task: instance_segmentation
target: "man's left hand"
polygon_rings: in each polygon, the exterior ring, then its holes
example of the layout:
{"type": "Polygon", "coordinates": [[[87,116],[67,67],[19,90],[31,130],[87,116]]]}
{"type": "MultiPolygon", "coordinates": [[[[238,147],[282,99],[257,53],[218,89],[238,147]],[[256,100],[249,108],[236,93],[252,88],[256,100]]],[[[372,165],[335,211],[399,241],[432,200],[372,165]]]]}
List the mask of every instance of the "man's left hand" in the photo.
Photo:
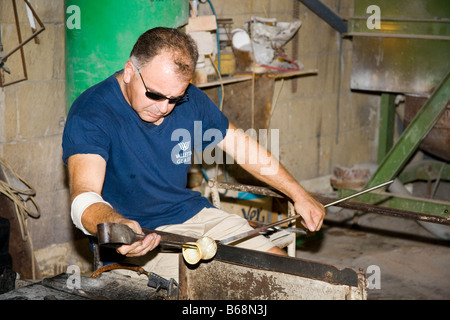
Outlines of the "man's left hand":
{"type": "Polygon", "coordinates": [[[326,213],[324,206],[313,198],[308,196],[308,199],[303,199],[294,203],[294,207],[296,212],[301,215],[303,219],[302,223],[308,230],[312,232],[320,230],[322,226],[324,217],[325,217],[326,213]]]}

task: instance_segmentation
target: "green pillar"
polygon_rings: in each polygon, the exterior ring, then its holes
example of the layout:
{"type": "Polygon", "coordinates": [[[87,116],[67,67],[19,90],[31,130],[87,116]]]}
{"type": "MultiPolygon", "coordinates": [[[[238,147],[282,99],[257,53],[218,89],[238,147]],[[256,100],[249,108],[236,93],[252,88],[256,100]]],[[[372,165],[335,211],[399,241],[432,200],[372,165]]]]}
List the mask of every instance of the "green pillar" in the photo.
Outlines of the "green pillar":
{"type": "Polygon", "coordinates": [[[387,93],[381,93],[380,116],[379,138],[378,155],[378,164],[380,164],[393,145],[394,136],[395,118],[395,94],[387,93]]]}
{"type": "Polygon", "coordinates": [[[189,12],[189,0],[65,0],[66,30],[65,34],[66,92],[66,100],[68,110],[76,98],[85,90],[91,86],[103,80],[116,71],[122,69],[130,54],[132,47],[140,34],[151,28],[160,26],[177,28],[187,24],[189,12]]]}

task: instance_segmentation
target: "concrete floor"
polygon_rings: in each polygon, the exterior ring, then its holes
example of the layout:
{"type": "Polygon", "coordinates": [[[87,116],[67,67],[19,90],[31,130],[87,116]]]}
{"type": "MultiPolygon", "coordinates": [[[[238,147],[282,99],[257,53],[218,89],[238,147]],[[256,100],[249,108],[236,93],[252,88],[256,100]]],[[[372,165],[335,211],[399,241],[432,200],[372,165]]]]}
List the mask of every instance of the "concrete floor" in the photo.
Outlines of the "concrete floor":
{"type": "MultiPolygon", "coordinates": [[[[335,208],[329,208],[325,223],[321,231],[312,238],[306,240],[303,244],[297,241],[297,257],[332,264],[339,268],[346,268],[363,269],[367,277],[376,276],[375,272],[367,268],[372,265],[379,267],[379,289],[368,289],[368,300],[385,300],[398,299],[402,300],[417,299],[423,300],[438,299],[450,299],[450,241],[442,241],[426,230],[415,221],[376,214],[367,214],[359,215],[352,211],[335,208]]],[[[378,283],[371,277],[373,286],[378,283]]]]}

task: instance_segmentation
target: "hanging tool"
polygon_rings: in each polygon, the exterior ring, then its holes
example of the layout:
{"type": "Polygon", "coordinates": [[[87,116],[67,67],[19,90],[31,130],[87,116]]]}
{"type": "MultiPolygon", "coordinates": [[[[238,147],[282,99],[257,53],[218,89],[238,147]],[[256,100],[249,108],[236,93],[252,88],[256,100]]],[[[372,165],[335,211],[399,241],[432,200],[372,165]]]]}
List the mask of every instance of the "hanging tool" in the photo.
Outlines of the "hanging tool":
{"type": "MultiPolygon", "coordinates": [[[[276,226],[285,223],[290,222],[302,216],[298,213],[297,215],[265,225],[247,232],[242,233],[219,241],[220,244],[230,244],[243,239],[257,234],[262,231],[276,226]]],[[[324,208],[326,208],[337,204],[363,194],[393,183],[394,180],[390,180],[390,181],[382,183],[378,185],[356,193],[352,195],[345,197],[324,205],[324,208]]],[[[305,229],[304,233],[306,234],[307,232],[305,229]]]]}

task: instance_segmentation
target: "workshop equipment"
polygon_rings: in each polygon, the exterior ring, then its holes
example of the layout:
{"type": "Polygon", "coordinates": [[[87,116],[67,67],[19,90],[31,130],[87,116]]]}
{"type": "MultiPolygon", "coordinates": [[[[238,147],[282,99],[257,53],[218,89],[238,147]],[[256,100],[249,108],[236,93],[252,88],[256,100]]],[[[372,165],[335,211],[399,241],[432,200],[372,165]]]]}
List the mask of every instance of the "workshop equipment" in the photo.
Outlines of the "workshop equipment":
{"type": "MultiPolygon", "coordinates": [[[[34,39],[36,43],[39,43],[37,39],[38,34],[39,34],[45,30],[45,27],[28,0],[24,0],[25,5],[32,30],[32,34],[24,40],[22,40],[19,17],[20,8],[17,7],[16,0],[12,0],[13,15],[15,21],[17,36],[18,43],[15,48],[12,49],[7,52],[3,52],[3,46],[1,42],[1,34],[0,37],[0,68],[6,72],[6,73],[11,74],[11,71],[5,64],[8,58],[15,53],[19,51],[22,63],[22,74],[23,74],[20,78],[16,77],[13,79],[7,80],[5,81],[4,77],[4,73],[0,78],[0,87],[4,87],[15,84],[22,81],[28,80],[24,47],[27,43],[34,39]],[[34,19],[39,23],[39,29],[36,29],[36,24],[35,26],[34,19]]],[[[13,74],[17,75],[17,70],[13,70],[13,74]]]]}
{"type": "MultiPolygon", "coordinates": [[[[393,179],[402,184],[425,180],[430,184],[434,179],[436,187],[443,180],[450,181],[450,166],[448,162],[448,137],[442,136],[449,132],[448,123],[445,119],[450,99],[450,17],[450,7],[447,0],[399,0],[394,2],[387,0],[361,0],[355,2],[353,17],[348,17],[347,32],[343,36],[352,38],[352,68],[350,84],[352,90],[370,91],[381,94],[378,160],[379,167],[365,186],[370,187],[382,181],[393,179]],[[398,95],[405,96],[405,109],[408,125],[394,144],[396,101],[398,95]],[[414,117],[409,117],[410,96],[424,97],[426,101],[414,117]],[[438,160],[424,161],[418,164],[411,160],[419,148],[437,156],[438,160]],[[439,130],[437,142],[431,141],[433,151],[429,148],[432,137],[431,132],[439,130]],[[373,19],[377,19],[380,27],[375,27],[369,23],[373,19]],[[435,128],[439,121],[443,125],[439,128],[435,128]],[[369,9],[377,8],[374,12],[369,9]]],[[[388,193],[365,195],[355,200],[363,204],[376,205],[398,210],[402,210],[435,216],[439,219],[449,219],[450,202],[429,197],[416,197],[408,192],[399,192],[400,188],[391,186],[388,193]]],[[[338,190],[341,197],[354,191],[342,188],[338,190]]],[[[442,230],[448,231],[447,226],[435,226],[442,230]]],[[[441,232],[432,232],[442,239],[441,232]]]]}
{"type": "MultiPolygon", "coordinates": [[[[332,265],[298,258],[288,257],[221,244],[214,258],[195,265],[188,264],[180,255],[179,264],[179,275],[177,283],[172,279],[167,280],[143,270],[140,266],[130,266],[131,269],[149,276],[148,282],[142,281],[131,281],[128,276],[106,271],[115,267],[114,264],[105,266],[94,272],[92,277],[79,276],[79,286],[74,286],[71,280],[76,274],[64,273],[27,286],[17,288],[0,296],[0,300],[24,299],[35,300],[153,300],[169,299],[192,300],[241,299],[253,300],[268,299],[274,300],[301,299],[337,299],[356,300],[367,299],[367,291],[364,270],[354,270],[350,268],[339,269],[332,265]]],[[[161,234],[162,239],[180,243],[195,242],[196,238],[143,228],[143,234],[155,233],[161,234]]],[[[124,268],[121,263],[118,268],[124,268]]]]}
{"type": "Polygon", "coordinates": [[[336,300],[356,300],[367,299],[365,276],[362,270],[356,271],[349,268],[339,269],[332,265],[299,258],[290,257],[225,245],[220,245],[215,258],[205,263],[201,263],[193,267],[186,264],[180,259],[178,298],[182,300],[318,300],[336,300]]]}
{"type": "Polygon", "coordinates": [[[36,190],[25,180],[17,174],[9,164],[5,160],[0,158],[0,217],[9,220],[10,234],[9,243],[14,245],[9,247],[9,253],[12,259],[12,269],[19,274],[21,278],[28,279],[39,279],[41,275],[36,258],[34,254],[32,239],[28,229],[28,218],[40,218],[40,208],[35,198],[36,194],[36,190]]]}
{"type": "MultiPolygon", "coordinates": [[[[304,299],[367,299],[365,275],[362,270],[356,271],[350,268],[339,269],[333,265],[292,257],[286,257],[273,254],[221,244],[217,248],[217,252],[213,259],[192,265],[180,256],[179,263],[178,300],[188,299],[304,299]]],[[[195,242],[195,238],[181,235],[143,228],[143,234],[156,233],[161,235],[162,239],[173,241],[180,243],[195,242]]]]}
{"type": "MultiPolygon", "coordinates": [[[[163,248],[168,249],[181,249],[186,262],[190,264],[195,264],[202,260],[207,260],[212,258],[216,254],[217,248],[216,242],[212,239],[208,237],[202,237],[195,241],[184,242],[165,239],[162,238],[159,245],[163,248]]],[[[131,244],[136,241],[144,239],[146,235],[157,232],[146,228],[144,234],[136,234],[131,228],[126,225],[117,223],[102,223],[97,225],[97,237],[99,246],[118,247],[124,244],[131,244]]]]}
{"type": "MultiPolygon", "coordinates": [[[[216,258],[194,266],[187,264],[180,256],[179,265],[179,279],[178,284],[171,279],[167,280],[156,276],[149,277],[149,281],[130,281],[130,277],[107,271],[100,277],[79,276],[79,285],[74,285],[71,279],[77,275],[65,273],[24,286],[0,295],[0,300],[170,300],[174,299],[185,300],[205,300],[232,299],[247,300],[328,299],[353,300],[368,299],[364,272],[360,270],[356,271],[349,268],[339,269],[332,265],[296,258],[287,257],[225,245],[220,245],[216,258]]],[[[168,238],[183,242],[192,241],[195,239],[171,234],[165,234],[168,238]]]]}
{"type": "Polygon", "coordinates": [[[450,7],[447,0],[399,0],[395,1],[383,0],[360,0],[355,2],[354,16],[348,18],[348,28],[346,36],[351,36],[353,45],[352,56],[352,71],[350,84],[352,89],[391,93],[429,94],[441,82],[450,68],[450,22],[448,18],[450,14],[450,7]],[[380,28],[375,28],[370,26],[369,22],[371,14],[367,12],[368,7],[376,4],[380,12],[379,18],[380,28]]]}

